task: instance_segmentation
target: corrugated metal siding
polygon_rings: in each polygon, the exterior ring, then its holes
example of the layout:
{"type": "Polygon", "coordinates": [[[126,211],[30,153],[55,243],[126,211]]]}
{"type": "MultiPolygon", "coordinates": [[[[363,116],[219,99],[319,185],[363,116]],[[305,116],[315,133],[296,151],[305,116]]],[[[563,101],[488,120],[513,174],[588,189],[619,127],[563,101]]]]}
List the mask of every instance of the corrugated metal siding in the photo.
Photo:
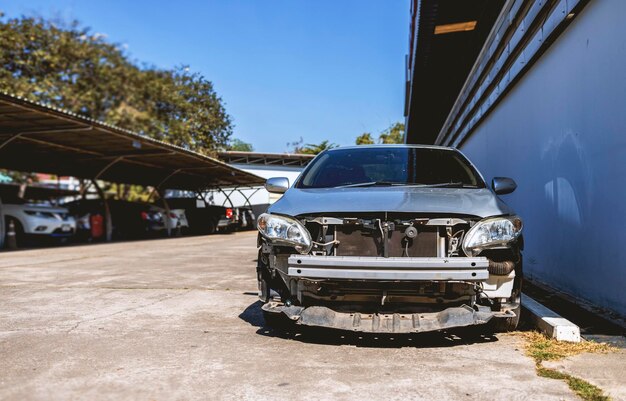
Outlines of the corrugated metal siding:
{"type": "Polygon", "coordinates": [[[496,175],[511,176],[517,180],[519,187],[515,193],[504,197],[525,220],[525,272],[533,278],[570,294],[626,316],[626,52],[626,2],[619,0],[590,1],[578,17],[475,130],[462,146],[462,150],[476,163],[488,179],[496,175]]]}

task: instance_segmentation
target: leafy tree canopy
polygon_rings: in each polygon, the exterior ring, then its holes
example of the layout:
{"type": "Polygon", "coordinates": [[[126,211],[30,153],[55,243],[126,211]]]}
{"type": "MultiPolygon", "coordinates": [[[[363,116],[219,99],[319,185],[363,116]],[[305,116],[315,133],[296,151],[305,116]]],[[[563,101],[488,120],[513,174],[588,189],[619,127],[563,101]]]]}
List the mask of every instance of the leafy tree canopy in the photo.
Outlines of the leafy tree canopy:
{"type": "MultiPolygon", "coordinates": [[[[301,136],[300,139],[296,141],[287,144],[287,146],[291,148],[291,153],[310,154],[317,154],[327,149],[329,149],[339,146],[326,139],[318,144],[303,144],[303,140],[301,136]]],[[[405,128],[404,124],[400,122],[396,122],[379,134],[377,143],[384,144],[400,144],[404,143],[405,128]]],[[[360,135],[356,138],[356,145],[366,145],[376,143],[371,133],[366,132],[360,135]]]]}
{"type": "Polygon", "coordinates": [[[363,133],[363,134],[357,137],[356,140],[356,145],[363,145],[374,144],[375,142],[370,133],[363,133]]]}
{"type": "Polygon", "coordinates": [[[253,152],[254,150],[252,144],[248,143],[236,138],[235,138],[230,141],[230,142],[227,148],[227,150],[236,151],[253,152]]]}
{"type": "Polygon", "coordinates": [[[315,155],[320,153],[325,150],[337,147],[338,145],[332,143],[327,140],[325,140],[317,144],[307,144],[302,147],[298,153],[315,155]]]}
{"type": "Polygon", "coordinates": [[[75,21],[69,24],[49,22],[41,18],[26,17],[7,19],[0,15],[0,88],[5,91],[71,111],[199,152],[210,153],[221,147],[227,147],[232,131],[232,124],[221,100],[216,93],[211,82],[184,66],[169,70],[135,64],[119,45],[107,42],[105,36],[92,32],[75,21]]]}
{"type": "MultiPolygon", "coordinates": [[[[404,124],[400,122],[396,122],[389,127],[385,130],[381,132],[378,138],[378,143],[383,144],[400,144],[404,143],[405,128],[404,124]]],[[[371,134],[369,133],[364,133],[356,138],[356,144],[361,145],[374,144],[375,142],[371,134]]]]}
{"type": "Polygon", "coordinates": [[[308,154],[315,155],[325,150],[337,147],[338,145],[330,142],[329,140],[325,140],[317,144],[303,144],[303,140],[301,136],[298,141],[295,141],[287,144],[287,146],[292,148],[291,153],[302,154],[308,154]]]}
{"type": "Polygon", "coordinates": [[[404,123],[398,122],[392,124],[389,128],[382,132],[379,137],[379,142],[383,144],[400,144],[404,143],[405,126],[404,123]]]}

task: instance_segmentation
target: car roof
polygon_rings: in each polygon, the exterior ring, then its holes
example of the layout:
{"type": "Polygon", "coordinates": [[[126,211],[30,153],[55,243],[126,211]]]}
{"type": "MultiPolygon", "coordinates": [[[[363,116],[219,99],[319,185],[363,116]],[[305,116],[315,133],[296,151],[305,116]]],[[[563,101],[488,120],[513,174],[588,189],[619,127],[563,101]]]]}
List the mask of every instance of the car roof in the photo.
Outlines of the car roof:
{"type": "Polygon", "coordinates": [[[334,148],[328,149],[327,151],[341,150],[346,149],[352,149],[375,148],[391,148],[395,147],[400,148],[407,148],[428,149],[432,149],[453,151],[457,151],[457,149],[453,147],[439,146],[435,145],[413,144],[372,144],[370,145],[356,145],[342,146],[334,148]]]}

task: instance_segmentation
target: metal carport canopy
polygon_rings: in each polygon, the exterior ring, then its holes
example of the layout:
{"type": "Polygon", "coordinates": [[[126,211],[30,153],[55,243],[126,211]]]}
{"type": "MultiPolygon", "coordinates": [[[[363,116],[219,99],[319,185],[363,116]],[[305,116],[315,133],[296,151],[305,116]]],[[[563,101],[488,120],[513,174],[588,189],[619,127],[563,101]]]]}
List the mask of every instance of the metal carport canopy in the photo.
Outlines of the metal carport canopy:
{"type": "Polygon", "coordinates": [[[7,184],[2,184],[0,184],[0,197],[4,198],[5,196],[14,197],[20,197],[27,200],[42,200],[55,199],[63,197],[77,196],[81,192],[53,187],[34,185],[23,185],[11,183],[7,184]],[[23,192],[23,196],[20,196],[20,192],[23,192]]]}
{"type": "Polygon", "coordinates": [[[164,189],[199,190],[214,187],[257,186],[265,183],[263,178],[230,166],[216,159],[173,145],[146,137],[130,131],[59,109],[0,92],[0,168],[20,171],[46,173],[87,179],[150,186],[164,189]]]}

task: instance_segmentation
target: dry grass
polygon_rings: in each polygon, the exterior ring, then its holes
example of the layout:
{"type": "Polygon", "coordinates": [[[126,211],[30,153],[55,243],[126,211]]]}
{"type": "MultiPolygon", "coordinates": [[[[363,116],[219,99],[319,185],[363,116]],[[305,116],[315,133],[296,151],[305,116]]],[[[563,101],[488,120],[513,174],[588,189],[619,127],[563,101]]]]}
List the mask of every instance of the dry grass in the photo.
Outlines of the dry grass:
{"type": "Polygon", "coordinates": [[[536,363],[536,368],[538,376],[566,381],[571,390],[575,392],[580,398],[586,401],[610,401],[610,397],[606,396],[601,389],[584,380],[556,370],[543,367],[541,362],[559,360],[566,357],[584,353],[606,353],[614,351],[618,349],[607,344],[583,340],[579,343],[560,342],[549,338],[538,332],[523,332],[519,333],[526,341],[526,354],[534,359],[536,363]]]}
{"type": "Polygon", "coordinates": [[[614,351],[618,349],[605,343],[598,343],[591,341],[582,340],[578,343],[562,342],[551,339],[538,332],[524,332],[519,334],[526,339],[526,351],[527,355],[533,358],[537,362],[558,360],[566,357],[584,353],[606,353],[614,351]]]}

